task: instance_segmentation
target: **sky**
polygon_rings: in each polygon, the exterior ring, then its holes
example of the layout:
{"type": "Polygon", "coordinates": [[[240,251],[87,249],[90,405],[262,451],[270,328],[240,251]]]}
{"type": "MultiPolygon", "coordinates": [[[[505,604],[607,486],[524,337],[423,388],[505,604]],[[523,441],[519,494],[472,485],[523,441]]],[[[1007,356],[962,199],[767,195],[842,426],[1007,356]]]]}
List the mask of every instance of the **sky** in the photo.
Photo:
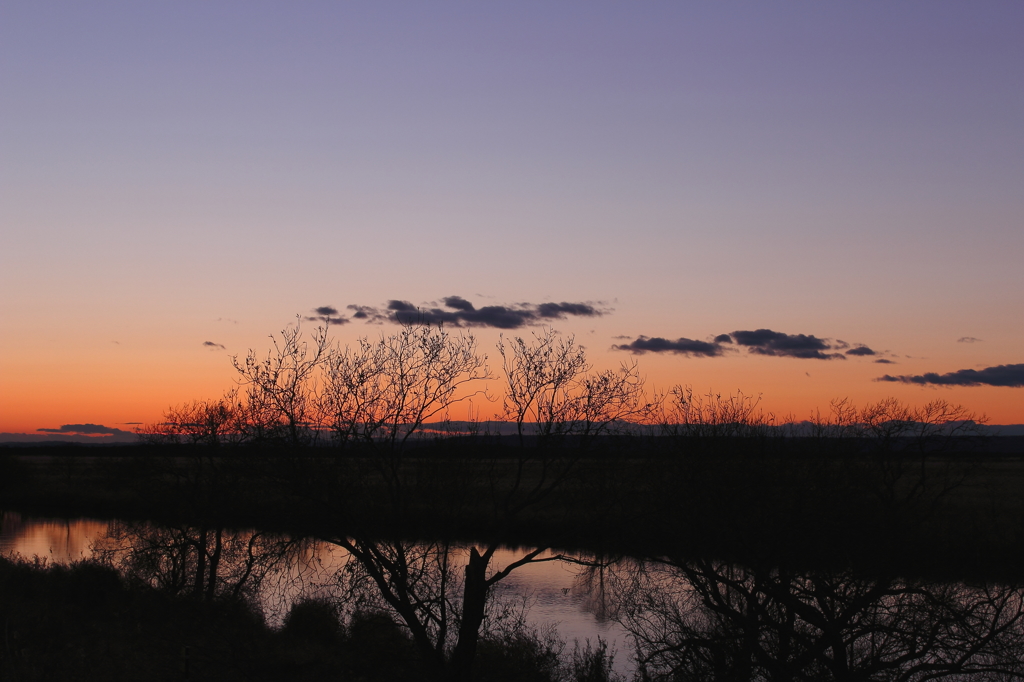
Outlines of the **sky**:
{"type": "Polygon", "coordinates": [[[652,386],[760,394],[765,409],[802,419],[840,397],[864,404],[892,396],[912,404],[948,399],[1001,424],[1024,423],[1024,5],[1019,2],[495,3],[167,2],[0,2],[0,433],[124,432],[157,420],[170,405],[219,395],[237,379],[229,357],[269,348],[269,335],[322,307],[334,308],[334,334],[342,344],[395,331],[404,305],[419,308],[476,337],[493,360],[499,335],[528,335],[546,324],[582,342],[597,369],[635,358],[652,386]]]}

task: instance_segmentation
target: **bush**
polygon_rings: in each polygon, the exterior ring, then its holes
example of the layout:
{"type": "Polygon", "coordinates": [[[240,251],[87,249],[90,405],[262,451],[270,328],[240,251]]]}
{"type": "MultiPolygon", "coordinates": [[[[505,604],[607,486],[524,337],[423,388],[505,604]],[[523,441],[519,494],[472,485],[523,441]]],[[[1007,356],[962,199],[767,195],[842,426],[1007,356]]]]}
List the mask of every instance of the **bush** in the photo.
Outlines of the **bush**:
{"type": "Polygon", "coordinates": [[[561,656],[564,645],[553,629],[542,632],[529,628],[518,628],[512,632],[496,636],[482,637],[478,645],[475,667],[475,678],[481,682],[556,682],[561,679],[561,656]]]}
{"type": "Polygon", "coordinates": [[[595,646],[588,637],[585,641],[585,646],[581,648],[578,640],[576,640],[570,663],[569,679],[573,682],[616,682],[622,678],[614,672],[613,667],[615,651],[609,652],[607,641],[599,636],[595,646]]]}
{"type": "Polygon", "coordinates": [[[322,599],[308,598],[294,603],[286,616],[281,630],[284,635],[326,646],[337,644],[343,633],[342,627],[336,607],[328,601],[322,599]]]}

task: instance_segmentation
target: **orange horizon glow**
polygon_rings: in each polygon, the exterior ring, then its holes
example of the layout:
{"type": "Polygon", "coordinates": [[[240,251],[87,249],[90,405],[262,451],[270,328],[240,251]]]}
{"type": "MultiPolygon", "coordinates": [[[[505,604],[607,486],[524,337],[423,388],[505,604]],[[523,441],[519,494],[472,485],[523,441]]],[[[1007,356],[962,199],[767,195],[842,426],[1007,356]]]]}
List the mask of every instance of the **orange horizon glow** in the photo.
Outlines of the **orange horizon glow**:
{"type": "MultiPolygon", "coordinates": [[[[1024,424],[1023,389],[1007,387],[925,386],[874,381],[883,374],[918,374],[928,371],[951,371],[967,366],[968,352],[976,365],[998,365],[1009,349],[994,345],[966,348],[962,344],[928,349],[931,358],[898,357],[889,364],[877,364],[870,358],[826,360],[758,356],[737,350],[715,358],[696,358],[679,355],[648,353],[634,356],[614,350],[600,339],[612,337],[621,323],[611,315],[592,321],[594,329],[577,336],[595,370],[612,368],[635,359],[650,393],[664,392],[677,385],[692,387],[695,392],[760,396],[760,407],[781,421],[802,421],[819,411],[826,415],[831,400],[848,399],[860,407],[891,397],[915,407],[938,399],[961,405],[992,424],[1024,424]]],[[[232,354],[244,355],[251,339],[267,337],[242,330],[214,337],[231,344],[232,352],[218,347],[213,351],[167,338],[151,342],[141,337],[121,345],[99,340],[80,347],[49,350],[5,368],[3,392],[0,396],[0,433],[37,433],[40,428],[56,429],[66,424],[96,424],[132,432],[138,426],[160,422],[169,407],[200,400],[215,400],[236,386],[239,376],[229,361],[232,354]]],[[[500,419],[502,380],[496,378],[476,384],[471,390],[483,389],[496,401],[488,401],[482,394],[450,406],[450,419],[465,420],[472,414],[483,421],[500,419]]],[[[451,334],[474,334],[479,354],[486,355],[493,374],[500,372],[500,360],[495,347],[502,334],[494,329],[452,329],[451,334]]],[[[359,327],[348,325],[333,330],[332,337],[337,345],[354,344],[358,338],[393,334],[395,327],[359,327]]],[[[529,328],[503,334],[530,338],[529,328]]],[[[267,354],[269,343],[255,349],[258,357],[267,354]]],[[[910,341],[891,340],[910,348],[910,341]]],[[[563,322],[564,336],[573,333],[563,322]]],[[[718,322],[718,328],[728,328],[728,322],[718,322]]]]}
{"type": "MultiPolygon", "coordinates": [[[[688,386],[701,396],[710,392],[727,395],[739,392],[759,400],[758,407],[781,422],[807,420],[817,412],[827,416],[831,400],[848,399],[860,408],[892,396],[910,406],[920,406],[935,400],[944,400],[964,407],[989,424],[1024,424],[1024,411],[1020,404],[1019,389],[995,387],[927,387],[870,381],[878,372],[869,366],[857,372],[866,375],[862,381],[844,384],[848,390],[831,390],[828,373],[818,381],[801,373],[797,381],[780,381],[782,375],[793,374],[794,367],[784,365],[801,361],[771,359],[783,366],[760,372],[763,385],[773,390],[760,390],[742,361],[716,370],[711,359],[699,371],[678,371],[646,375],[648,393],[666,391],[676,385],[688,386]]],[[[35,392],[23,387],[18,401],[4,401],[0,433],[38,433],[41,428],[55,429],[67,424],[96,424],[128,431],[160,422],[169,408],[198,400],[215,400],[235,386],[232,368],[208,374],[197,369],[190,373],[169,371],[150,382],[137,382],[126,376],[91,377],[90,385],[76,390],[57,390],[55,379],[34,383],[35,392]]],[[[501,421],[501,380],[493,379],[479,384],[494,400],[489,402],[483,394],[453,403],[446,412],[451,420],[501,421]]],[[[640,358],[642,372],[645,358],[640,358]]]]}

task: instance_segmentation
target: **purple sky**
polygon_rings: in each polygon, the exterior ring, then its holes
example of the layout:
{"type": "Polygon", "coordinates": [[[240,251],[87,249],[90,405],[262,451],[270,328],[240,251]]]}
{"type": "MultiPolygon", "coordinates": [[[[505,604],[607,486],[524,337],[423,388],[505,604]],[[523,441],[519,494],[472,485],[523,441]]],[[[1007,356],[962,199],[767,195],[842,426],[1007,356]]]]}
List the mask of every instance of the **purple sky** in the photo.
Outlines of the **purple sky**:
{"type": "MultiPolygon", "coordinates": [[[[170,403],[203,397],[231,385],[226,354],[264,347],[267,335],[315,306],[382,305],[392,298],[427,306],[454,294],[483,305],[587,301],[611,311],[596,319],[565,318],[558,327],[583,338],[599,363],[617,363],[622,336],[705,339],[732,331],[764,329],[842,340],[888,351],[897,368],[861,359],[813,366],[792,359],[731,355],[716,359],[648,353],[642,362],[666,381],[760,392],[800,415],[840,394],[870,401],[893,393],[912,402],[947,396],[1005,421],[1024,421],[1019,387],[943,388],[871,381],[882,374],[923,375],[1022,363],[1024,335],[1024,4],[1019,2],[697,3],[89,3],[0,3],[0,360],[0,431],[152,420],[170,403]]],[[[338,328],[345,338],[379,331],[356,323],[338,328]]]]}

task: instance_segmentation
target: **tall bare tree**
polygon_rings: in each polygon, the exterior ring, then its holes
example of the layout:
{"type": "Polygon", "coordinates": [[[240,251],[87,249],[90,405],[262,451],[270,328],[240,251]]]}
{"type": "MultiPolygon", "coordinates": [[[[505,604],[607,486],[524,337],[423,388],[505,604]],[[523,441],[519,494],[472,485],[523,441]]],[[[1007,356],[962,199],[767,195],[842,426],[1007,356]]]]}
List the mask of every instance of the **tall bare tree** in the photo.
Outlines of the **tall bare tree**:
{"type": "Polygon", "coordinates": [[[263,442],[282,442],[294,445],[311,444],[317,441],[322,426],[317,409],[320,389],[319,381],[323,363],[331,347],[327,327],[318,327],[307,342],[301,330],[301,320],[297,319],[296,323],[282,330],[279,336],[271,336],[272,348],[264,358],[251,349],[241,361],[236,355],[231,360],[240,377],[239,381],[244,398],[241,405],[245,412],[242,424],[248,439],[263,442]]]}
{"type": "Polygon", "coordinates": [[[338,439],[369,443],[368,451],[385,462],[383,473],[393,495],[392,504],[408,515],[417,507],[408,501],[427,492],[436,506],[451,504],[445,513],[456,518],[472,507],[460,507],[457,488],[486,484],[496,516],[489,525],[491,538],[465,546],[445,537],[430,542],[382,541],[371,532],[330,538],[357,559],[387,605],[409,630],[422,656],[438,679],[470,681],[474,660],[493,587],[523,565],[566,558],[543,547],[528,550],[504,565],[494,566],[495,554],[507,538],[501,533],[519,514],[551,497],[566,485],[582,444],[648,414],[649,406],[635,364],[604,372],[592,372],[583,348],[547,329],[529,339],[515,338],[499,346],[505,377],[506,413],[517,425],[519,446],[510,465],[503,457],[449,461],[447,469],[461,478],[444,480],[444,489],[428,482],[422,458],[409,458],[403,444],[431,415],[440,414],[456,396],[470,395],[465,385],[490,375],[467,337],[450,337],[439,330],[408,328],[397,334],[332,357],[326,395],[336,417],[338,439]],[[408,474],[420,487],[399,485],[408,474]]]}

